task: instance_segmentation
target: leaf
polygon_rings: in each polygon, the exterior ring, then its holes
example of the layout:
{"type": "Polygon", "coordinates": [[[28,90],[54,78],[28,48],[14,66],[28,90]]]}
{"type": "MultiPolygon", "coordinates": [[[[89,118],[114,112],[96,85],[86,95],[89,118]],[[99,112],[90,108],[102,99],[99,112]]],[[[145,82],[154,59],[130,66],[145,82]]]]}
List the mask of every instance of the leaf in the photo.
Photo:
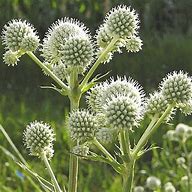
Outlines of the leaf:
{"type": "Polygon", "coordinates": [[[43,89],[52,89],[58,92],[62,95],[66,95],[64,96],[68,95],[66,90],[65,89],[61,89],[57,88],[53,83],[52,86],[39,86],[43,89]]]}

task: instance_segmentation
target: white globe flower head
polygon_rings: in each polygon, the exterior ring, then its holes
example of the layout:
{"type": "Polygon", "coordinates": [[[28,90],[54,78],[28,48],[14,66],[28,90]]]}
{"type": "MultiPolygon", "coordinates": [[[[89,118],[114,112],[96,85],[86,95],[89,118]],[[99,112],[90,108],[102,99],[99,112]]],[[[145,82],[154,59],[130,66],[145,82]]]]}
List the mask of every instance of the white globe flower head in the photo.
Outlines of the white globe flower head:
{"type": "Polygon", "coordinates": [[[43,41],[42,54],[42,55],[47,63],[48,62],[52,64],[56,64],[61,61],[61,59],[63,56],[62,52],[63,50],[63,46],[65,46],[66,42],[70,39],[77,36],[82,38],[85,39],[91,43],[89,32],[85,26],[77,20],[68,18],[63,18],[63,19],[56,21],[49,29],[43,41]]]}
{"type": "Polygon", "coordinates": [[[174,71],[174,72],[167,75],[163,80],[160,86],[162,93],[167,100],[172,104],[185,104],[189,102],[192,98],[192,81],[191,77],[188,76],[188,74],[181,71],[178,72],[174,71]]]}
{"type": "Polygon", "coordinates": [[[116,97],[115,96],[111,97],[111,99],[107,101],[103,108],[103,114],[105,115],[107,123],[107,125],[111,127],[112,128],[122,129],[123,128],[127,129],[132,130],[133,127],[138,126],[141,119],[142,118],[141,113],[141,108],[129,97],[120,95],[116,97]]]}
{"type": "Polygon", "coordinates": [[[34,27],[32,25],[25,21],[19,20],[13,20],[8,23],[8,24],[4,26],[4,29],[2,33],[3,44],[5,45],[5,49],[8,50],[10,50],[14,52],[17,51],[24,51],[22,52],[31,51],[35,51],[39,44],[39,37],[38,37],[34,27]]]}
{"type": "Polygon", "coordinates": [[[182,123],[180,123],[176,126],[175,130],[175,134],[176,133],[178,137],[182,138],[186,137],[189,129],[190,129],[189,126],[186,125],[182,123]]]}
{"type": "Polygon", "coordinates": [[[54,152],[53,147],[53,142],[55,139],[55,135],[52,128],[47,124],[42,122],[34,121],[27,126],[25,132],[24,130],[24,134],[23,138],[25,146],[29,149],[31,155],[39,157],[43,156],[42,155],[42,153],[45,153],[48,158],[50,158],[52,157],[54,152]]]}
{"type": "Polygon", "coordinates": [[[186,103],[182,103],[178,105],[178,107],[180,110],[185,116],[190,115],[192,114],[192,99],[190,100],[186,103]]]}
{"type": "Polygon", "coordinates": [[[56,76],[63,81],[65,80],[68,75],[69,75],[68,70],[65,65],[61,62],[58,64],[53,65],[52,64],[51,69],[56,76]]]}
{"type": "Polygon", "coordinates": [[[154,190],[156,190],[160,188],[161,187],[161,183],[160,179],[156,178],[158,177],[151,176],[149,177],[148,177],[146,181],[146,185],[149,189],[154,190]]]}
{"type": "Polygon", "coordinates": [[[176,134],[175,130],[168,130],[166,134],[166,138],[171,141],[179,141],[178,135],[176,134]]]}
{"type": "Polygon", "coordinates": [[[180,166],[184,165],[186,161],[184,157],[180,157],[176,159],[176,163],[180,166]]]}
{"type": "Polygon", "coordinates": [[[126,48],[128,52],[135,52],[135,53],[140,51],[142,48],[142,44],[143,46],[142,39],[141,41],[140,37],[133,36],[129,39],[127,39],[126,44],[126,48]]]}
{"type": "Polygon", "coordinates": [[[87,110],[83,109],[85,110],[76,110],[70,113],[69,120],[69,129],[71,138],[75,141],[84,142],[88,141],[93,139],[98,128],[98,125],[97,120],[95,115],[87,110]]]}
{"type": "Polygon", "coordinates": [[[131,8],[124,5],[122,5],[112,9],[108,14],[105,21],[105,24],[109,35],[113,37],[118,37],[123,39],[128,38],[137,34],[138,33],[137,29],[138,31],[139,25],[138,27],[139,21],[138,16],[133,8],[131,11],[131,8]]]}
{"type": "Polygon", "coordinates": [[[101,100],[102,104],[105,104],[107,100],[110,100],[111,98],[112,97],[122,95],[130,97],[134,102],[140,106],[144,103],[144,98],[145,94],[141,86],[134,80],[130,78],[127,79],[126,77],[117,77],[117,80],[114,80],[112,77],[111,80],[104,83],[103,86],[105,87],[105,91],[103,92],[101,100]]]}
{"type": "Polygon", "coordinates": [[[88,155],[89,151],[89,147],[85,145],[78,145],[74,147],[73,146],[72,153],[74,153],[76,155],[81,156],[81,158],[86,157],[88,155]]]}
{"type": "Polygon", "coordinates": [[[172,183],[170,182],[169,182],[165,184],[164,187],[164,191],[167,192],[176,192],[176,190],[172,183]]]}
{"type": "Polygon", "coordinates": [[[114,138],[114,134],[115,130],[107,128],[102,128],[98,129],[98,130],[96,134],[96,137],[98,141],[104,144],[108,144],[113,142],[114,138]]]}
{"type": "Polygon", "coordinates": [[[134,192],[144,192],[145,190],[144,191],[144,187],[140,186],[137,186],[134,188],[134,192]]]}
{"type": "Polygon", "coordinates": [[[18,60],[19,62],[19,59],[20,55],[19,57],[18,52],[14,52],[10,50],[8,50],[4,53],[3,58],[4,63],[8,65],[9,66],[13,66],[17,65],[18,60]]]}

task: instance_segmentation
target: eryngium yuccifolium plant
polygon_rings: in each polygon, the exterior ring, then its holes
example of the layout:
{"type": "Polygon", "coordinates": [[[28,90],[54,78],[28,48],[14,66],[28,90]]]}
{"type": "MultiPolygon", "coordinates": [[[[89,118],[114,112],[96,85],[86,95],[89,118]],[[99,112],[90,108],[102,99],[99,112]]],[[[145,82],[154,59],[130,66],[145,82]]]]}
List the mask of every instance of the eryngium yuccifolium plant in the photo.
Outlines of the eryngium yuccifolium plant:
{"type": "Polygon", "coordinates": [[[53,147],[53,142],[55,139],[55,135],[52,128],[48,124],[41,122],[35,121],[27,125],[27,126],[24,132],[24,134],[23,138],[25,146],[29,149],[31,155],[39,157],[41,157],[42,153],[45,153],[48,158],[50,158],[52,157],[54,152],[53,147]]]}
{"type": "Polygon", "coordinates": [[[9,65],[13,66],[17,65],[18,60],[19,62],[19,57],[20,57],[18,53],[18,51],[14,52],[10,50],[7,50],[4,54],[3,58],[5,65],[6,63],[9,67],[9,65]]]}
{"type": "Polygon", "coordinates": [[[68,122],[69,123],[69,127],[70,135],[72,139],[73,140],[81,142],[84,142],[88,140],[92,140],[93,139],[98,128],[97,120],[94,114],[93,114],[87,110],[76,110],[71,113],[70,114],[68,122]]]}
{"type": "Polygon", "coordinates": [[[188,74],[181,71],[177,72],[174,71],[174,72],[167,75],[163,80],[160,87],[163,95],[164,95],[165,99],[167,99],[169,103],[183,104],[188,103],[189,99],[190,101],[192,97],[192,81],[191,77],[188,76],[188,74]]]}
{"type": "Polygon", "coordinates": [[[42,54],[46,62],[53,64],[57,64],[62,61],[64,65],[69,68],[73,68],[74,66],[86,69],[90,64],[92,59],[93,53],[93,47],[94,47],[88,31],[83,24],[73,19],[65,18],[61,20],[59,20],[53,24],[52,25],[49,29],[43,41],[42,54]]]}
{"type": "Polygon", "coordinates": [[[141,110],[137,104],[131,98],[126,96],[121,95],[116,97],[114,96],[110,99],[112,100],[107,100],[107,101],[103,108],[103,113],[105,116],[107,121],[107,125],[112,128],[119,128],[117,129],[126,128],[132,130],[132,127],[138,126],[138,124],[141,119],[141,110]]]}
{"type": "Polygon", "coordinates": [[[118,6],[117,8],[113,8],[108,14],[105,21],[106,29],[107,29],[110,36],[115,37],[117,36],[121,38],[128,38],[137,34],[138,24],[139,23],[138,16],[133,8],[131,11],[131,8],[126,6],[118,6]]]}
{"type": "Polygon", "coordinates": [[[111,129],[105,128],[101,128],[96,132],[96,136],[97,140],[103,144],[108,144],[113,142],[114,140],[114,133],[116,132],[114,129],[114,131],[111,129]]]}
{"type": "Polygon", "coordinates": [[[8,24],[4,26],[4,29],[2,33],[3,44],[5,45],[6,50],[10,50],[14,52],[17,51],[24,51],[22,52],[31,51],[35,51],[39,44],[39,38],[33,26],[25,21],[17,20],[13,20],[8,23],[8,24]]]}

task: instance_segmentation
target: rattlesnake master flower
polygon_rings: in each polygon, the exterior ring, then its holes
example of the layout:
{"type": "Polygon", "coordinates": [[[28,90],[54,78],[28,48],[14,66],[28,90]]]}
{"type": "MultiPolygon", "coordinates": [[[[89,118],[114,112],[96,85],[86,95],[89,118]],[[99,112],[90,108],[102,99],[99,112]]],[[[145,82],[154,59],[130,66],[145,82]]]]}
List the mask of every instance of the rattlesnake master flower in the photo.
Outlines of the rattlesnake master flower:
{"type": "MultiPolygon", "coordinates": [[[[74,63],[68,63],[75,57],[76,59],[77,55],[75,54],[79,54],[79,47],[75,48],[76,45],[80,46],[84,48],[84,43],[82,46],[82,42],[79,42],[78,42],[77,38],[80,37],[79,40],[80,41],[83,39],[86,40],[85,44],[89,42],[89,47],[91,46],[90,44],[92,44],[88,30],[86,29],[84,25],[73,19],[65,18],[55,22],[49,29],[43,41],[42,54],[42,55],[47,63],[56,64],[60,62],[64,56],[64,59],[67,59],[67,65],[68,64],[72,65],[74,63]],[[64,48],[68,50],[72,48],[70,47],[73,46],[72,51],[73,51],[74,55],[73,54],[71,58],[67,58],[67,56],[65,56],[63,50],[64,48]],[[70,38],[70,42],[74,44],[70,46],[68,42],[70,38]],[[77,42],[75,40],[76,38],[77,42]],[[78,44],[81,43],[80,45],[78,44]]],[[[70,56],[71,52],[67,53],[68,56],[70,56]]]]}
{"type": "Polygon", "coordinates": [[[62,60],[65,65],[73,68],[75,65],[79,70],[80,71],[84,71],[90,64],[92,60],[93,56],[93,46],[90,40],[86,38],[78,36],[74,36],[76,37],[69,38],[63,46],[62,49],[61,53],[62,55],[62,60]]]}
{"type": "Polygon", "coordinates": [[[53,156],[53,142],[55,139],[55,135],[52,128],[47,124],[46,123],[34,121],[27,126],[25,132],[24,130],[24,135],[23,140],[24,138],[24,143],[29,150],[31,155],[41,157],[42,153],[45,153],[49,159],[50,158],[53,156]]]}
{"type": "Polygon", "coordinates": [[[184,164],[185,164],[186,160],[184,159],[186,158],[180,157],[176,159],[176,163],[180,166],[184,164]]]}
{"type": "Polygon", "coordinates": [[[8,65],[9,67],[10,65],[13,66],[17,65],[17,63],[19,60],[18,52],[14,52],[10,50],[9,50],[5,52],[3,58],[4,63],[8,65]]]}
{"type": "Polygon", "coordinates": [[[154,190],[156,190],[161,187],[161,183],[160,179],[156,178],[158,177],[151,176],[149,177],[148,177],[146,181],[146,185],[149,189],[154,190]]]}
{"type": "Polygon", "coordinates": [[[180,123],[176,126],[175,131],[175,132],[178,138],[183,139],[187,139],[192,136],[192,127],[189,127],[189,126],[182,123],[180,123]]]}
{"type": "Polygon", "coordinates": [[[75,155],[82,156],[87,156],[89,152],[89,147],[88,147],[84,145],[79,145],[74,147],[73,146],[72,153],[74,153],[75,155]]]}
{"type": "Polygon", "coordinates": [[[167,75],[163,80],[160,87],[163,95],[170,103],[174,103],[178,104],[183,103],[188,103],[189,99],[190,101],[192,97],[192,81],[191,77],[188,76],[187,73],[183,73],[182,71],[177,72],[175,70],[174,72],[167,75]]]}
{"type": "Polygon", "coordinates": [[[134,192],[144,192],[144,187],[140,186],[136,186],[134,189],[134,192]]]}
{"type": "Polygon", "coordinates": [[[142,39],[141,41],[140,37],[132,36],[134,37],[132,37],[129,39],[127,39],[126,44],[126,48],[128,52],[139,52],[142,48],[142,44],[143,46],[142,39]]]}
{"type": "Polygon", "coordinates": [[[114,134],[115,130],[113,131],[112,129],[106,128],[100,128],[96,134],[96,137],[98,141],[104,144],[108,144],[113,142],[112,141],[114,140],[114,134]]]}
{"type": "Polygon", "coordinates": [[[91,113],[87,110],[78,110],[71,112],[69,118],[69,127],[70,135],[73,140],[82,142],[90,140],[95,136],[95,133],[97,130],[98,129],[97,120],[94,114],[91,113]]]}
{"type": "Polygon", "coordinates": [[[8,23],[8,24],[4,26],[4,29],[2,33],[3,44],[5,45],[6,50],[10,50],[14,52],[17,51],[21,50],[25,52],[26,51],[34,51],[37,47],[39,44],[39,39],[35,30],[33,26],[25,21],[17,20],[13,20],[8,23]]]}
{"type": "Polygon", "coordinates": [[[168,130],[165,136],[168,140],[173,141],[178,141],[178,137],[175,131],[176,130],[168,130]]]}
{"type": "Polygon", "coordinates": [[[172,183],[170,182],[169,182],[165,184],[164,189],[165,192],[176,192],[176,190],[172,183]]]}
{"type": "Polygon", "coordinates": [[[139,23],[138,16],[133,8],[131,11],[131,8],[123,5],[112,9],[108,14],[105,23],[106,27],[110,36],[115,37],[125,38],[130,37],[137,34],[138,24],[139,23]]]}
{"type": "Polygon", "coordinates": [[[107,122],[108,125],[113,128],[117,128],[121,129],[122,128],[126,128],[132,130],[132,127],[137,126],[138,126],[138,124],[141,119],[141,113],[140,109],[136,103],[130,97],[122,96],[121,95],[116,97],[114,96],[110,99],[112,100],[107,100],[106,104],[104,106],[103,110],[103,114],[105,114],[107,122]]]}
{"type": "Polygon", "coordinates": [[[65,77],[66,78],[68,74],[68,70],[67,69],[63,63],[58,64],[56,66],[56,64],[51,66],[51,69],[56,76],[63,81],[64,79],[65,81],[65,77]]]}
{"type": "Polygon", "coordinates": [[[185,116],[190,115],[192,114],[192,99],[187,102],[189,103],[182,103],[178,105],[178,107],[180,110],[185,116]]]}

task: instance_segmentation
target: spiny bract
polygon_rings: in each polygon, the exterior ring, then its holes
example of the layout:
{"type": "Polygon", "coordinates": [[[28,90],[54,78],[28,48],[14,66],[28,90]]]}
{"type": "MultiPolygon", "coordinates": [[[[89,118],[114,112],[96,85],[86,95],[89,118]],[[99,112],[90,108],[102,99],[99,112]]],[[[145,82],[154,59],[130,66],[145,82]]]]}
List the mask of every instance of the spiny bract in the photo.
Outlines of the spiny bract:
{"type": "Polygon", "coordinates": [[[128,52],[137,52],[141,50],[142,48],[142,44],[143,46],[142,41],[140,38],[141,37],[132,36],[134,37],[130,37],[132,38],[126,40],[126,48],[128,52]]]}
{"type": "Polygon", "coordinates": [[[47,124],[42,122],[35,121],[27,125],[27,126],[24,132],[24,138],[23,136],[25,146],[30,150],[30,154],[36,156],[41,157],[42,153],[45,153],[49,159],[50,158],[53,156],[53,142],[55,139],[55,135],[52,128],[47,124]]]}

